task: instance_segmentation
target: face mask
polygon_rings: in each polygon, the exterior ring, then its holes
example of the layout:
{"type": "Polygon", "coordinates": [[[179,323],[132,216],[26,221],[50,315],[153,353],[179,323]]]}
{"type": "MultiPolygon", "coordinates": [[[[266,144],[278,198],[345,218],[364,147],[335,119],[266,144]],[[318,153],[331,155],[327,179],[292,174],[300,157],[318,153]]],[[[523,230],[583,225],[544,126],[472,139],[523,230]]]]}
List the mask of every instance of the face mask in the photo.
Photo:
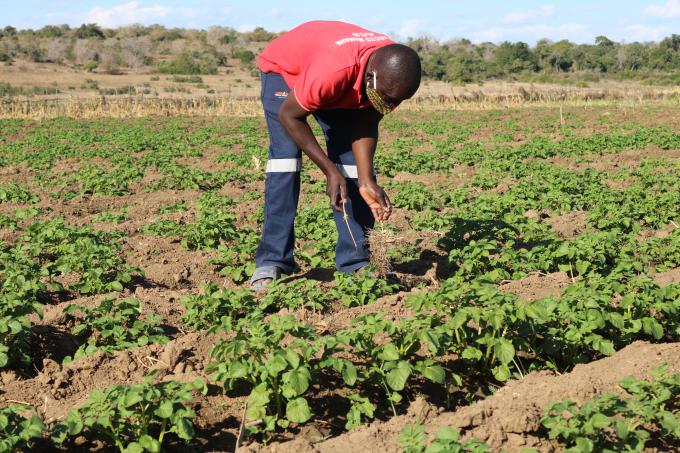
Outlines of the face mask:
{"type": "Polygon", "coordinates": [[[377,72],[373,71],[373,79],[374,85],[372,89],[367,83],[366,93],[369,100],[377,112],[383,115],[387,115],[393,110],[383,98],[379,94],[377,90],[377,78],[376,73],[377,72]]]}

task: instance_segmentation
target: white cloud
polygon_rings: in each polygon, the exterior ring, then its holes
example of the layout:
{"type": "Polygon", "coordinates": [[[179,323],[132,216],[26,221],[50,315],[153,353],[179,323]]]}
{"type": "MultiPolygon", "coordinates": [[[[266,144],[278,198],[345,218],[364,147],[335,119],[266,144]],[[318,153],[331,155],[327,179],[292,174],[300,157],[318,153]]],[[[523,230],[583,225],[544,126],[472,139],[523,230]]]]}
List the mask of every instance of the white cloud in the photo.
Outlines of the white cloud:
{"type": "Polygon", "coordinates": [[[626,36],[622,37],[627,41],[639,41],[643,42],[648,41],[659,41],[671,34],[670,28],[665,26],[650,26],[642,24],[633,24],[625,27],[627,32],[626,36]]]}
{"type": "Polygon", "coordinates": [[[551,16],[555,13],[555,9],[554,5],[543,5],[537,10],[513,11],[508,13],[501,19],[501,23],[508,24],[514,24],[525,23],[532,20],[543,19],[551,16]]]}
{"type": "Polygon", "coordinates": [[[670,19],[680,17],[680,0],[667,0],[666,4],[653,4],[649,6],[644,10],[647,15],[658,17],[670,19]]]}
{"type": "Polygon", "coordinates": [[[85,16],[85,22],[93,22],[108,27],[113,27],[135,23],[147,24],[156,22],[169,16],[174,13],[178,12],[177,8],[166,7],[158,5],[142,6],[137,1],[132,1],[107,8],[97,7],[90,10],[85,16]]]}

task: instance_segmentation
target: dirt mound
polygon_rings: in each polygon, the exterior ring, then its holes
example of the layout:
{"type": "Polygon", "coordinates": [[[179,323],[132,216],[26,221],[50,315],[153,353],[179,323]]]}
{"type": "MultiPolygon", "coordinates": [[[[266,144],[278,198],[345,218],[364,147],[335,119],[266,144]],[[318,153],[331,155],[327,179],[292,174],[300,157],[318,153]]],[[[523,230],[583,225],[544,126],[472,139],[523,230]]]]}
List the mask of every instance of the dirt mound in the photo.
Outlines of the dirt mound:
{"type": "Polygon", "coordinates": [[[77,407],[85,402],[93,388],[102,389],[114,384],[126,384],[139,381],[154,368],[159,370],[159,379],[171,379],[181,381],[193,380],[197,377],[207,378],[203,373],[208,356],[208,349],[217,340],[217,336],[209,336],[202,332],[186,334],[163,345],[156,344],[130,350],[120,351],[108,354],[100,352],[83,358],[64,366],[49,358],[43,359],[43,369],[32,379],[21,379],[12,371],[0,372],[0,401],[18,401],[35,406],[47,422],[64,418],[69,408],[77,407]]]}
{"type": "Polygon", "coordinates": [[[523,448],[531,447],[546,452],[556,451],[556,447],[539,432],[540,420],[546,407],[549,403],[566,399],[571,399],[579,403],[608,392],[622,392],[617,383],[626,376],[633,375],[639,378],[649,378],[653,369],[664,363],[668,363],[671,372],[680,372],[680,343],[664,344],[651,344],[644,342],[637,342],[617,352],[614,356],[587,364],[577,366],[570,374],[556,375],[546,371],[531,373],[521,380],[511,382],[487,399],[453,412],[438,412],[436,408],[421,399],[412,402],[406,415],[395,417],[386,422],[376,422],[367,427],[315,444],[301,438],[285,443],[272,445],[268,447],[250,446],[248,451],[336,453],[350,451],[402,452],[398,436],[406,425],[412,423],[423,423],[430,434],[442,426],[452,426],[461,431],[463,439],[475,438],[487,442],[495,452],[502,449],[516,453],[523,448]]]}
{"type": "Polygon", "coordinates": [[[658,285],[663,287],[668,285],[672,283],[680,283],[680,267],[668,271],[659,273],[652,276],[658,285]]]}
{"type": "MultiPolygon", "coordinates": [[[[355,320],[360,317],[368,314],[381,313],[383,318],[394,322],[415,315],[412,310],[404,306],[405,299],[418,291],[414,290],[410,292],[400,292],[396,294],[385,296],[370,304],[341,310],[337,312],[327,315],[319,313],[318,317],[314,318],[307,317],[301,320],[314,324],[319,332],[333,334],[340,330],[350,327],[355,320]]],[[[289,314],[284,309],[278,314],[289,314]]],[[[300,315],[297,311],[294,315],[300,315]]]]}
{"type": "Polygon", "coordinates": [[[558,216],[552,217],[546,221],[560,237],[567,238],[573,238],[585,230],[587,213],[586,211],[574,211],[558,216]]]}
{"type": "Polygon", "coordinates": [[[571,283],[571,278],[564,272],[557,272],[549,274],[533,274],[523,279],[512,281],[498,285],[498,290],[513,293],[523,300],[532,301],[544,298],[550,296],[560,297],[561,293],[561,288],[571,283]]]}

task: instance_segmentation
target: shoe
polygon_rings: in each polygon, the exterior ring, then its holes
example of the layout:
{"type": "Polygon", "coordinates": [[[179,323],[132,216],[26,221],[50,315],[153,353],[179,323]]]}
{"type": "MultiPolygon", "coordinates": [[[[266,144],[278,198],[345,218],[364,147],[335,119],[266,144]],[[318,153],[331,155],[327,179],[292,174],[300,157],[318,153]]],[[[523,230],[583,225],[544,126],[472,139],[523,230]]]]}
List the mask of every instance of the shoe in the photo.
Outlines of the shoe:
{"type": "Polygon", "coordinates": [[[256,268],[254,272],[249,281],[250,285],[250,290],[255,292],[260,291],[265,289],[275,280],[280,278],[282,274],[281,268],[271,265],[263,266],[256,268]],[[263,280],[270,280],[267,282],[263,282],[263,280]]]}

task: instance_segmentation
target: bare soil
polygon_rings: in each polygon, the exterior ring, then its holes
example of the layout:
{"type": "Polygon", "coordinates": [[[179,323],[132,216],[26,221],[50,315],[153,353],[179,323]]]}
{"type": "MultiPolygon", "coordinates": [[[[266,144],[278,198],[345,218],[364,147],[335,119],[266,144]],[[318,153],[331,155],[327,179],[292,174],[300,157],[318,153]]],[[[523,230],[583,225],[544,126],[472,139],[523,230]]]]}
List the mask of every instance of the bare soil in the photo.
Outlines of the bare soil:
{"type": "Polygon", "coordinates": [[[574,211],[565,214],[556,216],[551,218],[546,221],[560,237],[567,238],[572,238],[578,235],[584,231],[586,227],[586,220],[588,213],[584,211],[574,211]]]}
{"type": "Polygon", "coordinates": [[[512,281],[498,285],[498,290],[512,293],[516,295],[521,299],[527,301],[532,301],[551,296],[556,297],[560,297],[561,293],[561,288],[573,282],[572,279],[568,276],[566,272],[556,272],[549,274],[543,274],[537,273],[520,280],[512,281]]]}

